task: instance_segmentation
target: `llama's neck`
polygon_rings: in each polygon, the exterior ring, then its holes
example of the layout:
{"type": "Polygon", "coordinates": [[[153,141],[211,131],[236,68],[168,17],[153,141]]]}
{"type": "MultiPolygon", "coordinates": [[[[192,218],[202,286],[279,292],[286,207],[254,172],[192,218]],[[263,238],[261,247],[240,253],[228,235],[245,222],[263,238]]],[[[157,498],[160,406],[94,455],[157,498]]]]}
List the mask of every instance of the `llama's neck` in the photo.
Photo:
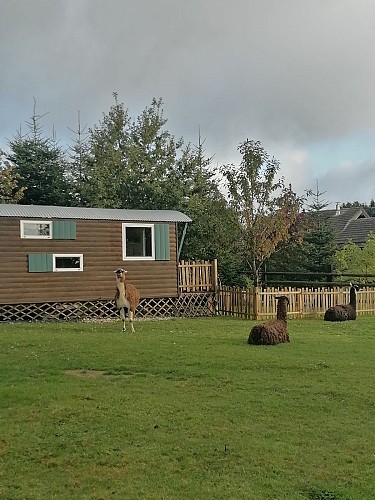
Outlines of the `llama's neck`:
{"type": "Polygon", "coordinates": [[[350,305],[354,308],[356,308],[356,291],[354,287],[351,287],[350,292],[350,305]]]}
{"type": "Polygon", "coordinates": [[[277,319],[280,320],[287,321],[287,305],[285,300],[282,299],[278,301],[277,306],[277,319]]]}
{"type": "Polygon", "coordinates": [[[119,292],[120,295],[124,295],[125,297],[126,287],[126,283],[124,279],[116,279],[117,288],[119,292]]]}

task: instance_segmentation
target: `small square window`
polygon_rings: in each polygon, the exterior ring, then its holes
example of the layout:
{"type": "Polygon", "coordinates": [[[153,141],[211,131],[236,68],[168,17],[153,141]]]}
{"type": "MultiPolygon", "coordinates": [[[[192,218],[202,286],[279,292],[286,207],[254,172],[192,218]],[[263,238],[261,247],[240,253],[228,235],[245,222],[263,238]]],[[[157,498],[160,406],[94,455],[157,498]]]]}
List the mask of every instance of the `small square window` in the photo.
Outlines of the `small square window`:
{"type": "Polygon", "coordinates": [[[123,260],[155,260],[154,239],[154,226],[151,224],[123,224],[123,260]]]}
{"type": "Polygon", "coordinates": [[[83,271],[83,254],[53,254],[53,272],[79,271],[83,271]]]}
{"type": "Polygon", "coordinates": [[[36,220],[31,221],[21,220],[20,225],[21,238],[38,239],[52,239],[52,221],[34,221],[36,220]]]}

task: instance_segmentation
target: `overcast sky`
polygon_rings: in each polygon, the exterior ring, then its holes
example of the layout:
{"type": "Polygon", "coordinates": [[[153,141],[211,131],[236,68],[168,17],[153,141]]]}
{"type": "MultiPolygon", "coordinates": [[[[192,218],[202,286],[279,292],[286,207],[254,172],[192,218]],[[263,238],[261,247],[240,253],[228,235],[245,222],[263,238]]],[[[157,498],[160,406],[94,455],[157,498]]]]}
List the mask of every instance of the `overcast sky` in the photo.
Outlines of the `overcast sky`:
{"type": "Polygon", "coordinates": [[[113,91],[135,117],[155,98],[163,98],[167,129],[175,136],[196,144],[200,128],[207,155],[215,155],[214,164],[239,163],[237,145],[247,138],[260,141],[269,154],[281,161],[280,173],[299,195],[309,188],[314,189],[318,179],[320,191],[327,191],[323,198],[330,203],[352,201],[368,203],[375,195],[375,0],[205,0],[0,0],[0,147],[7,149],[7,143],[32,115],[35,97],[39,114],[49,113],[42,120],[46,137],[54,128],[61,143],[66,144],[73,135],[68,128],[76,129],[78,110],[83,125],[94,126],[113,103],[113,91]]]}

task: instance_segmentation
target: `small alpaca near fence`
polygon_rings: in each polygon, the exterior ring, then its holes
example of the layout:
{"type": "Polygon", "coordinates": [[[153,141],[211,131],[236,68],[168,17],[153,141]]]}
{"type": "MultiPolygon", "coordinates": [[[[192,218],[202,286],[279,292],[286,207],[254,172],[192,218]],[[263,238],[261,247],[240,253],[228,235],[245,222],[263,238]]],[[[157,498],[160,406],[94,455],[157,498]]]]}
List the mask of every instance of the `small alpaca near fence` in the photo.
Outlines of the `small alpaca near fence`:
{"type": "Polygon", "coordinates": [[[350,283],[350,300],[349,304],[333,306],[326,310],[324,317],[324,321],[330,321],[334,322],[352,320],[356,320],[356,293],[359,289],[359,287],[350,283]]]}
{"type": "Polygon", "coordinates": [[[278,300],[277,307],[277,319],[269,321],[265,323],[256,325],[251,330],[248,339],[248,344],[263,345],[275,345],[281,343],[290,341],[287,329],[287,307],[289,304],[289,299],[285,296],[274,297],[278,300]]]}
{"type": "Polygon", "coordinates": [[[126,310],[127,310],[132,332],[133,334],[135,332],[133,323],[134,319],[135,311],[139,303],[140,297],[139,291],[134,285],[126,283],[125,274],[128,272],[122,268],[119,268],[115,271],[116,275],[116,283],[117,287],[115,299],[115,303],[120,312],[120,317],[122,320],[123,326],[122,331],[125,332],[126,330],[126,310]]]}

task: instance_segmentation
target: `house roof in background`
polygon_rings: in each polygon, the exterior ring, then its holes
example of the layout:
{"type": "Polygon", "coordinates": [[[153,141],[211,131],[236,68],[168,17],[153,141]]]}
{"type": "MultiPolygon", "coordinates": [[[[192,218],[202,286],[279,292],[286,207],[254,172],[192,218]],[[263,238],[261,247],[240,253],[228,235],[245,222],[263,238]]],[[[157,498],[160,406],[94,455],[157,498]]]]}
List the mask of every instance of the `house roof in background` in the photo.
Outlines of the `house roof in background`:
{"type": "Polygon", "coordinates": [[[179,211],[167,210],[140,210],[118,209],[71,207],[54,206],[32,205],[4,204],[0,204],[0,217],[14,217],[38,219],[73,219],[96,220],[109,220],[139,222],[191,222],[192,220],[186,215],[179,211]]]}
{"type": "Polygon", "coordinates": [[[322,213],[326,216],[336,232],[335,242],[339,245],[345,244],[350,240],[360,246],[364,245],[367,240],[370,232],[375,232],[375,217],[370,217],[363,207],[338,208],[338,207],[334,210],[323,210],[322,213]]]}
{"type": "Polygon", "coordinates": [[[354,243],[361,246],[368,240],[369,234],[373,232],[375,235],[375,217],[371,217],[363,219],[352,220],[346,228],[337,235],[336,239],[336,243],[340,245],[345,244],[351,239],[354,243]]]}
{"type": "Polygon", "coordinates": [[[351,207],[349,208],[341,208],[338,210],[323,210],[322,213],[326,215],[329,219],[330,223],[332,223],[337,231],[340,232],[347,228],[350,223],[355,220],[359,220],[363,219],[370,218],[369,216],[363,207],[351,207]]]}

